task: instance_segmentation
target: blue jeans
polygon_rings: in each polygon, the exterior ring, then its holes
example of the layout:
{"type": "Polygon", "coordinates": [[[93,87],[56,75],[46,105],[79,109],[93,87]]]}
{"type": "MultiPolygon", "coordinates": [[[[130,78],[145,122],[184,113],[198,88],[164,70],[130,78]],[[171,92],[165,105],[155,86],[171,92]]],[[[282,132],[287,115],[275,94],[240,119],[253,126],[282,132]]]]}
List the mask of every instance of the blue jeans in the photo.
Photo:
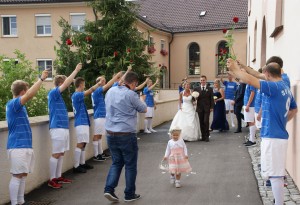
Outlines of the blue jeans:
{"type": "Polygon", "coordinates": [[[124,192],[126,197],[134,197],[136,188],[135,185],[137,173],[137,167],[138,149],[136,133],[134,133],[124,136],[112,136],[107,133],[107,143],[111,153],[112,159],[112,163],[106,180],[106,184],[104,192],[114,192],[116,187],[117,187],[120,175],[125,164],[125,173],[126,187],[124,192]]]}

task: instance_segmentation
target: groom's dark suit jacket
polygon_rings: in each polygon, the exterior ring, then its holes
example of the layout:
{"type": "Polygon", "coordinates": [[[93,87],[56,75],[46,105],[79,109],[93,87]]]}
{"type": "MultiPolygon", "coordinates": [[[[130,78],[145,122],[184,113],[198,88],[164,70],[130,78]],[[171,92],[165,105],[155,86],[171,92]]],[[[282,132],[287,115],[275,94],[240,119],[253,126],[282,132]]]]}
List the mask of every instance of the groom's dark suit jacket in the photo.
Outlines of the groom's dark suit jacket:
{"type": "Polygon", "coordinates": [[[215,104],[214,102],[213,93],[213,89],[210,87],[206,86],[206,90],[204,91],[202,91],[201,86],[194,88],[194,91],[197,91],[199,94],[199,96],[197,100],[196,112],[210,112],[210,109],[213,109],[215,104]]]}
{"type": "Polygon", "coordinates": [[[205,90],[203,91],[201,86],[195,88],[194,91],[195,91],[199,92],[199,96],[197,100],[196,112],[198,113],[200,123],[200,127],[203,141],[209,141],[209,122],[210,110],[214,108],[215,102],[214,104],[213,94],[213,90],[207,85],[205,90]]]}

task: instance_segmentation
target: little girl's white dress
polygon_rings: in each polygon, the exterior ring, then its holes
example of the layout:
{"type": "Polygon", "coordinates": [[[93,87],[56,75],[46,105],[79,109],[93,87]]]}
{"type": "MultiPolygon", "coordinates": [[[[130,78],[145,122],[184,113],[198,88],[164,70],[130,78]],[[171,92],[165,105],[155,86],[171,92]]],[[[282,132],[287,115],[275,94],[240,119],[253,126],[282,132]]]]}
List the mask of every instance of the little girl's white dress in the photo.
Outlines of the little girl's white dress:
{"type": "Polygon", "coordinates": [[[186,173],[190,172],[192,169],[189,162],[185,157],[188,156],[187,149],[185,144],[182,138],[180,138],[176,141],[175,141],[172,139],[168,141],[168,144],[166,150],[165,155],[168,159],[169,168],[169,172],[173,174],[186,173]]]}

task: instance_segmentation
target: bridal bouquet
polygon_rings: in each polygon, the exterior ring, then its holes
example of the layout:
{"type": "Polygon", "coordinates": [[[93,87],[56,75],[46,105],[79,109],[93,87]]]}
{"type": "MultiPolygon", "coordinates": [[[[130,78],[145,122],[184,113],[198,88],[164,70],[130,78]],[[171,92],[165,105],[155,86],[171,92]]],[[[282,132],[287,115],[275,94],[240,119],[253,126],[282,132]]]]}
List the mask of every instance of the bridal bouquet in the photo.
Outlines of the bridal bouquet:
{"type": "Polygon", "coordinates": [[[193,96],[196,100],[199,96],[199,92],[195,91],[193,92],[192,92],[191,96],[192,94],[192,98],[193,96]]]}

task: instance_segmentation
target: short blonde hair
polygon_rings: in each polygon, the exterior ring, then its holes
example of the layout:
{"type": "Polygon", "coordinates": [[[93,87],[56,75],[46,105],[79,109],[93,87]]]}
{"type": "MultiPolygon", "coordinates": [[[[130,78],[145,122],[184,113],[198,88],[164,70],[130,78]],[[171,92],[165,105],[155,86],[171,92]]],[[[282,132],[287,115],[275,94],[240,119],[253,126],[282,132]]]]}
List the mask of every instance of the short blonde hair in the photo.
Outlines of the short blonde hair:
{"type": "Polygon", "coordinates": [[[17,80],[13,82],[11,86],[11,91],[13,95],[14,96],[16,96],[21,95],[19,94],[23,91],[25,91],[29,88],[29,84],[26,82],[22,80],[17,80]]]}
{"type": "Polygon", "coordinates": [[[169,132],[172,134],[176,132],[182,133],[181,132],[181,128],[180,128],[176,126],[172,128],[171,128],[169,132]]]}
{"type": "Polygon", "coordinates": [[[54,78],[53,83],[54,81],[54,84],[56,87],[63,83],[65,82],[63,81],[65,81],[67,77],[64,75],[56,75],[54,78]]]}

